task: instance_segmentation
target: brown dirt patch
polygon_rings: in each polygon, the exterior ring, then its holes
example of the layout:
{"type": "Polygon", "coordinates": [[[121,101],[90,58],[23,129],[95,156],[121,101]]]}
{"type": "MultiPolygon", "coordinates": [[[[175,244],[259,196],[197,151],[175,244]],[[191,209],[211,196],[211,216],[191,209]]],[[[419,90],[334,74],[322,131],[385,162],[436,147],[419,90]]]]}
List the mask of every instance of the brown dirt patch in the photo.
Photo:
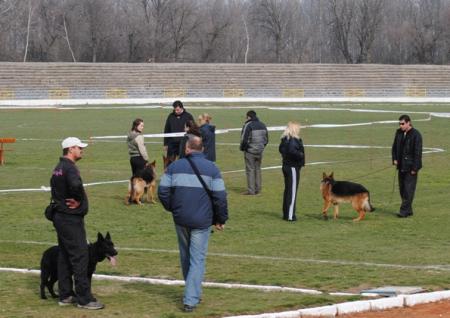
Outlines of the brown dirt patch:
{"type": "Polygon", "coordinates": [[[338,317],[343,318],[450,318],[450,300],[445,301],[423,304],[417,305],[412,307],[408,307],[393,309],[382,311],[365,312],[363,313],[344,315],[338,317]]]}

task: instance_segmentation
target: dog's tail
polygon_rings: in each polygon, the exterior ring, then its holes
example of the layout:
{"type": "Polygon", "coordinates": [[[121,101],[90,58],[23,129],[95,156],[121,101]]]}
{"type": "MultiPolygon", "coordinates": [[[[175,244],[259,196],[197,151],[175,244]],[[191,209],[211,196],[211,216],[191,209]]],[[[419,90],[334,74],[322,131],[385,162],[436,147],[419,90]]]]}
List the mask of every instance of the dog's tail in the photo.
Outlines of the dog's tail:
{"type": "Polygon", "coordinates": [[[364,203],[364,210],[367,212],[371,212],[375,211],[375,208],[371,205],[370,200],[370,192],[367,192],[367,199],[364,203]]]}

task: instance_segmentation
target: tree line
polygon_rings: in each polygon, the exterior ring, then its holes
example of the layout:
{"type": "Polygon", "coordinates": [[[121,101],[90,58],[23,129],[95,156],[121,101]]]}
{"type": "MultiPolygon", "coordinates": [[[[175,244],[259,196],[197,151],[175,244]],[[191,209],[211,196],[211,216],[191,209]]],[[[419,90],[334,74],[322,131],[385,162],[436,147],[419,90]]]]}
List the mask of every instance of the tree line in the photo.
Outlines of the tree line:
{"type": "Polygon", "coordinates": [[[450,0],[0,0],[0,61],[85,62],[171,62],[216,63],[349,63],[418,64],[448,64],[450,60],[450,0]]]}

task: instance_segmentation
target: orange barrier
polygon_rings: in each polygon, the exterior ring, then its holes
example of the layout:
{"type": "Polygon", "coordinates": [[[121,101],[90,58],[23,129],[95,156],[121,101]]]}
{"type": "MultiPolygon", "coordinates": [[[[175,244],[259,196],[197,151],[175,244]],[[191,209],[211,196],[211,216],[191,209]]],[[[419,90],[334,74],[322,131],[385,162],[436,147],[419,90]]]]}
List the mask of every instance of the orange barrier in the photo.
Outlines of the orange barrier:
{"type": "Polygon", "coordinates": [[[4,151],[8,150],[6,149],[4,149],[4,143],[14,143],[16,142],[16,138],[0,138],[0,165],[4,165],[5,162],[4,157],[4,151]]]}

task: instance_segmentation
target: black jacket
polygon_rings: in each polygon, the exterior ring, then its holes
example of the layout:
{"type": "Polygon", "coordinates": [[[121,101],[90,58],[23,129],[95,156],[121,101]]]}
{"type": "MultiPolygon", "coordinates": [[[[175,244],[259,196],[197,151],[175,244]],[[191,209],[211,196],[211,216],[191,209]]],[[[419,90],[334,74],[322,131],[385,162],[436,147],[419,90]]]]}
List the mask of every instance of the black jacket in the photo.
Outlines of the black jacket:
{"type": "Polygon", "coordinates": [[[392,147],[392,161],[397,160],[397,169],[403,172],[419,171],[422,167],[422,137],[418,130],[411,128],[404,137],[404,133],[401,129],[397,129],[392,147]]]}
{"type": "MultiPolygon", "coordinates": [[[[193,120],[193,118],[191,114],[186,111],[182,111],[184,112],[179,116],[177,116],[174,111],[168,116],[165,124],[164,133],[171,133],[184,132],[184,128],[187,121],[189,120],[193,120]]],[[[182,136],[180,137],[164,137],[164,145],[167,146],[169,142],[180,142],[183,138],[182,136]]]]}
{"type": "Polygon", "coordinates": [[[263,151],[268,142],[268,132],[265,124],[260,121],[256,116],[246,121],[242,129],[241,133],[241,137],[240,150],[246,152],[257,155],[262,154],[263,151]]]}
{"type": "Polygon", "coordinates": [[[304,148],[303,144],[302,139],[292,138],[282,137],[279,147],[279,152],[281,153],[283,160],[283,164],[292,167],[297,167],[299,168],[305,166],[305,157],[304,148]]]}
{"type": "Polygon", "coordinates": [[[66,158],[61,157],[59,162],[54,169],[50,180],[52,199],[56,204],[56,211],[60,213],[83,216],[87,214],[88,210],[88,200],[84,189],[82,180],[79,171],[74,162],[66,158]],[[65,201],[67,198],[72,198],[81,203],[77,209],[69,209],[65,201]]]}
{"type": "Polygon", "coordinates": [[[215,139],[215,126],[207,124],[203,124],[200,128],[204,150],[205,157],[209,160],[215,162],[216,160],[215,139]]]}

